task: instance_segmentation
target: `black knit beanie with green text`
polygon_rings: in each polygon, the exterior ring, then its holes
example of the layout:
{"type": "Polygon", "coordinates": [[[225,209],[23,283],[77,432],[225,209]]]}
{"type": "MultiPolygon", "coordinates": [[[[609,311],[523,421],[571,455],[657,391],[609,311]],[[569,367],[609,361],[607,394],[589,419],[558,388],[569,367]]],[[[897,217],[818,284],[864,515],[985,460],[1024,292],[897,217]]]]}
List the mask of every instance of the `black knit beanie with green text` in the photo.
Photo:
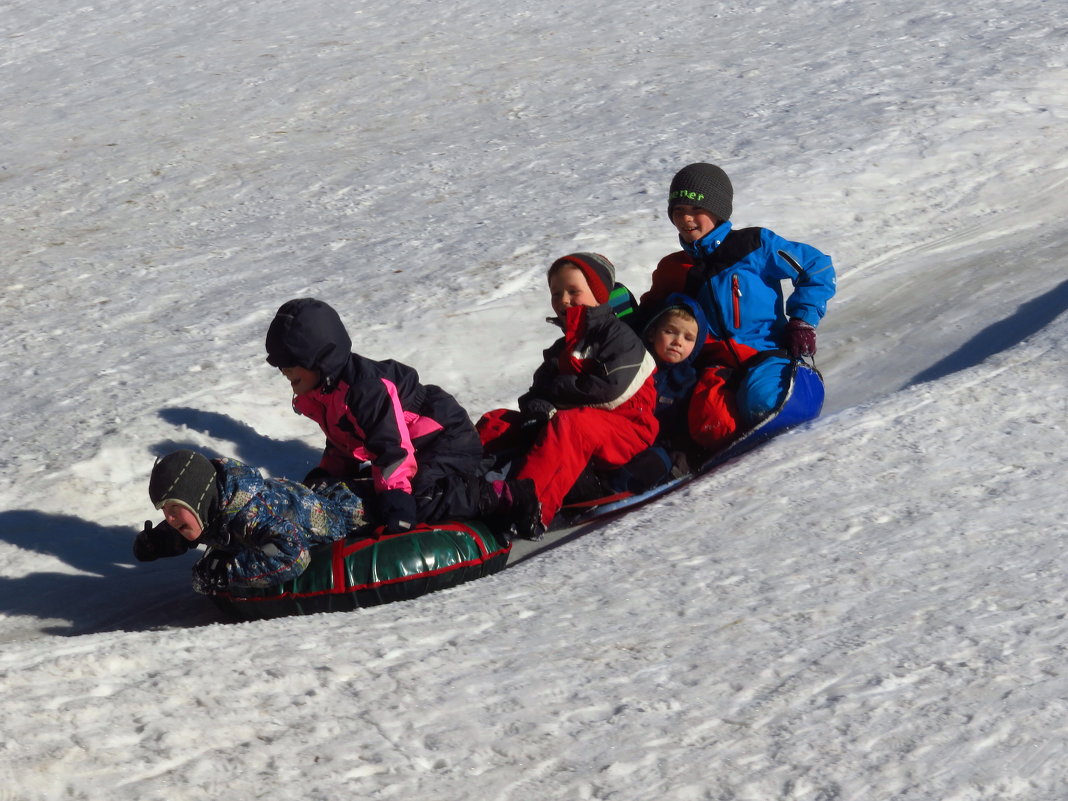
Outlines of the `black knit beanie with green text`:
{"type": "Polygon", "coordinates": [[[732,214],[733,188],[729,178],[723,169],[715,165],[704,163],[694,163],[683,168],[674,176],[669,189],[668,213],[670,218],[674,205],[679,204],[691,205],[705,210],[721,221],[729,220],[732,214]]]}

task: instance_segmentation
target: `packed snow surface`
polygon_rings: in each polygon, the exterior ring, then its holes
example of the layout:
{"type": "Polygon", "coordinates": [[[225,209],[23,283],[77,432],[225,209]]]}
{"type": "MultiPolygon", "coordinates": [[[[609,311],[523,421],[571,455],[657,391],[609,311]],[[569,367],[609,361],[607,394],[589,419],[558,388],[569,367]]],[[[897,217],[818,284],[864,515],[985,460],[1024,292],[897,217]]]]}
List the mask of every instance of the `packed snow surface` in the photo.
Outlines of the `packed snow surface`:
{"type": "Polygon", "coordinates": [[[1068,31],[1062,3],[770,1],[755,5],[576,0],[567,3],[99,0],[93,4],[8,0],[0,17],[0,280],[0,366],[6,381],[0,419],[0,800],[253,799],[896,801],[1061,801],[1068,796],[1068,581],[1063,554],[1068,454],[1068,31]],[[237,457],[274,475],[303,476],[323,444],[315,425],[289,411],[288,385],[263,360],[263,335],[276,308],[291,297],[318,296],[340,309],[361,354],[404,361],[455,394],[473,415],[514,402],[551,339],[544,268],[575,249],[604,253],[638,294],[677,239],[664,211],[670,176],[692,160],[720,163],[735,182],[735,225],[762,225],[833,255],[840,288],[820,329],[817,362],[829,385],[825,416],[667,497],[490,578],[406,603],[341,614],[231,624],[188,587],[192,556],[137,565],[129,543],[152,510],[145,489],[153,458],[178,446],[237,457]]]}

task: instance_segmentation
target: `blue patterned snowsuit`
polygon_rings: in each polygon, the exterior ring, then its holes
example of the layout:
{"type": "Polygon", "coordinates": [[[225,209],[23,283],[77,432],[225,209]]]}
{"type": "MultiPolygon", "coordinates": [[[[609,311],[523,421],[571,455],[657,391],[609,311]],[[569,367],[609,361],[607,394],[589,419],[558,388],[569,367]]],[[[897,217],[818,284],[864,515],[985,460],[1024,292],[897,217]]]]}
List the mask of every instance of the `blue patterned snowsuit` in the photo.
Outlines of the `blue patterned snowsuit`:
{"type": "Polygon", "coordinates": [[[341,539],[364,524],[362,501],[342,484],[335,485],[324,495],[318,495],[296,481],[261,477],[259,472],[234,459],[218,458],[213,460],[217,473],[221,512],[206,528],[197,542],[230,556],[227,571],[231,587],[262,587],[275,585],[300,575],[310,562],[309,550],[312,546],[341,539]]]}

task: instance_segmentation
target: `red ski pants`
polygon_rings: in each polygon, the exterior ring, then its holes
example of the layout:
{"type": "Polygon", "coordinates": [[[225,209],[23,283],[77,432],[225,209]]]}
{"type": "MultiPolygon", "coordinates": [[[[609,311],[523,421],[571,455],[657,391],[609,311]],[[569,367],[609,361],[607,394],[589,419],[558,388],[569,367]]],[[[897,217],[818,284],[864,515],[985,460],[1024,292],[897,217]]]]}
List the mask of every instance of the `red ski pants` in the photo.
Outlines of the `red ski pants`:
{"type": "Polygon", "coordinates": [[[654,415],[655,389],[650,379],[628,402],[613,410],[584,407],[558,411],[549,421],[534,443],[517,475],[519,479],[529,478],[533,480],[542,506],[542,522],[547,527],[560,508],[566,495],[587,465],[592,461],[611,467],[623,466],[639,453],[651,446],[658,432],[659,425],[654,415]]]}

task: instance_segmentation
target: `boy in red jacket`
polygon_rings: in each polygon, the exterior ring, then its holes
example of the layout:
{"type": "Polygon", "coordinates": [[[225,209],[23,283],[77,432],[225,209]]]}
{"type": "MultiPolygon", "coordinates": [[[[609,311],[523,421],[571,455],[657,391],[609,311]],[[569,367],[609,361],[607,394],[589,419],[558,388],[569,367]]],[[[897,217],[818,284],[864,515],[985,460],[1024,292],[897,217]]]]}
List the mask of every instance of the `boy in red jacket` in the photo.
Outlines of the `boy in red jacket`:
{"type": "Polygon", "coordinates": [[[605,467],[621,466],[653,443],[659,429],[655,413],[654,361],[635,332],[617,317],[608,301],[615,283],[614,267],[605,257],[591,253],[574,253],[554,261],[547,274],[552,306],[556,316],[547,320],[563,329],[564,335],[544,352],[544,361],[535,372],[530,390],[518,399],[519,411],[495,410],[484,415],[477,425],[483,444],[490,453],[515,446],[523,431],[536,433],[516,477],[533,481],[541,507],[541,516],[516,522],[517,536],[538,540],[560,508],[569,489],[590,462],[605,467]]]}

